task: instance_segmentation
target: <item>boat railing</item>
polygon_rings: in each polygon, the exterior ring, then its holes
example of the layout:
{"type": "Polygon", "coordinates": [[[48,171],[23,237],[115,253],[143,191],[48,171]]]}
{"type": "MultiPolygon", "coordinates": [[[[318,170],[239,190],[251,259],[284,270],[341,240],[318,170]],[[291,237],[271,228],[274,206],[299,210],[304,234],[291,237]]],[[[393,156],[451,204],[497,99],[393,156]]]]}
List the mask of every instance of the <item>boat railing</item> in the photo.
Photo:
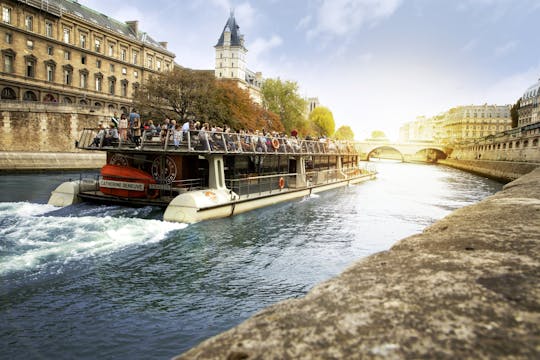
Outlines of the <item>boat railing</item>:
{"type": "Polygon", "coordinates": [[[360,176],[373,173],[372,171],[364,167],[357,167],[356,166],[343,169],[334,168],[321,170],[321,169],[309,171],[303,174],[295,173],[278,174],[246,177],[244,178],[228,179],[226,182],[228,188],[237,194],[242,198],[248,198],[251,196],[257,196],[270,195],[291,190],[327,184],[360,176]]]}
{"type": "Polygon", "coordinates": [[[174,130],[159,131],[147,130],[142,131],[140,136],[134,136],[128,131],[120,132],[118,137],[112,137],[108,135],[111,130],[100,128],[84,128],[77,144],[77,148],[92,150],[130,149],[150,151],[159,151],[209,153],[218,153],[222,154],[235,153],[262,154],[303,154],[314,155],[321,154],[358,155],[354,142],[350,141],[325,139],[317,140],[309,140],[292,137],[274,137],[257,134],[235,133],[200,130],[183,132],[174,130]]]}
{"type": "Polygon", "coordinates": [[[229,179],[226,181],[227,187],[242,198],[248,198],[252,196],[272,195],[280,192],[284,192],[294,186],[292,183],[296,181],[297,173],[289,173],[287,174],[279,174],[249,177],[233,179],[229,179]]]}

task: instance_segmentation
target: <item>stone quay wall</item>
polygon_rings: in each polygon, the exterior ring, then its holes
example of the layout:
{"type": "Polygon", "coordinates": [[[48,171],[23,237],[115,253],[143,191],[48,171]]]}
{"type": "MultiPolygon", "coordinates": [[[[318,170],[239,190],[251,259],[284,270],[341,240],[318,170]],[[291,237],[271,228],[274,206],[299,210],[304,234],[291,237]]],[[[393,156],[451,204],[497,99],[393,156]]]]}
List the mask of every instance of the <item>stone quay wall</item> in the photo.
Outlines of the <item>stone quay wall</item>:
{"type": "Polygon", "coordinates": [[[97,128],[101,122],[107,124],[110,120],[109,111],[93,107],[64,104],[50,104],[16,101],[9,101],[1,100],[0,105],[0,171],[64,170],[73,169],[96,169],[102,167],[105,163],[105,154],[98,152],[94,153],[78,150],[75,146],[75,142],[80,136],[84,128],[97,128]]]}
{"type": "Polygon", "coordinates": [[[317,358],[340,359],[409,359],[426,358],[449,359],[490,359],[494,358],[525,359],[540,358],[540,293],[538,281],[540,277],[540,168],[504,186],[502,191],[478,203],[455,211],[418,234],[402,240],[391,248],[358,261],[338,276],[315,287],[302,298],[283,301],[267,308],[230,330],[207,340],[175,359],[308,359],[317,358]]]}
{"type": "Polygon", "coordinates": [[[108,124],[110,120],[110,113],[106,111],[88,107],[60,104],[47,104],[30,102],[4,101],[0,102],[0,152],[77,152],[74,141],[78,140],[84,128],[97,128],[101,122],[108,124]]]}
{"type": "Polygon", "coordinates": [[[537,163],[529,162],[499,161],[481,160],[467,160],[448,159],[444,160],[438,160],[438,164],[441,164],[449,166],[462,170],[474,173],[501,181],[506,182],[512,181],[532,171],[540,166],[540,162],[537,163]]]}

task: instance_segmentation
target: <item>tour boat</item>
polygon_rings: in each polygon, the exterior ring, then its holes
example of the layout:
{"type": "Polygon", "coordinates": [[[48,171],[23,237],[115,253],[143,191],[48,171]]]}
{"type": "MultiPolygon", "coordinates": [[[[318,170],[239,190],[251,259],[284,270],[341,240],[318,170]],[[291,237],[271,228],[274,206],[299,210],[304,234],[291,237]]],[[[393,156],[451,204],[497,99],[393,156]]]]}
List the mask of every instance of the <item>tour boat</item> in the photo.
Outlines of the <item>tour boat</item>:
{"type": "Polygon", "coordinates": [[[165,209],[163,217],[165,221],[191,223],[209,219],[221,218],[339,187],[362,182],[376,177],[375,171],[364,166],[360,166],[359,155],[353,142],[326,140],[302,140],[295,137],[277,137],[271,138],[251,134],[202,131],[190,131],[180,134],[176,132],[176,147],[173,143],[173,130],[163,135],[145,131],[136,143],[130,139],[114,139],[110,141],[98,136],[99,129],[84,129],[77,144],[78,149],[106,152],[106,163],[98,176],[62,183],[52,193],[48,203],[55,206],[65,206],[84,201],[121,204],[132,206],[158,206],[165,209]]]}

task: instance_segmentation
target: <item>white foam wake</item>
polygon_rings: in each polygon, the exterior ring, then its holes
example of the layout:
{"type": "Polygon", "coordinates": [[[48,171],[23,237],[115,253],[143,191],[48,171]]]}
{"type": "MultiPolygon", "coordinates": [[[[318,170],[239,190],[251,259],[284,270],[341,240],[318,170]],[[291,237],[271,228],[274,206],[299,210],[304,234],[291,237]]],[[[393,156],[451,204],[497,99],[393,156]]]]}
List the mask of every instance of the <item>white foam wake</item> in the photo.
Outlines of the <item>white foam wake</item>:
{"type": "Polygon", "coordinates": [[[188,224],[172,223],[156,220],[108,216],[102,217],[89,216],[75,217],[38,216],[58,208],[46,205],[23,203],[0,203],[0,270],[0,274],[23,270],[39,269],[52,264],[64,264],[68,262],[85,258],[106,255],[131,247],[158,242],[164,239],[168,232],[185,228],[188,224]]]}

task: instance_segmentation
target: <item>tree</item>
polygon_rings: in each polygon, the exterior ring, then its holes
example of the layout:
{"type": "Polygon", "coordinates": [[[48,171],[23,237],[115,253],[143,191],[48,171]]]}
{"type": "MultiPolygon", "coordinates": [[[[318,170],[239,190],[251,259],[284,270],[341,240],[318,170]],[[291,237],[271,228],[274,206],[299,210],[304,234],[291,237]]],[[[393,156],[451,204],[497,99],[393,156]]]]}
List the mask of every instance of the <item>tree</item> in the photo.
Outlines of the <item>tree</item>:
{"type": "Polygon", "coordinates": [[[351,128],[350,126],[340,126],[336,131],[334,135],[334,138],[338,140],[350,140],[350,141],[354,140],[354,133],[351,128]]]}
{"type": "Polygon", "coordinates": [[[334,134],[335,128],[335,124],[332,112],[328,108],[320,106],[315,108],[309,115],[309,120],[312,124],[315,131],[318,136],[330,136],[334,134]]]}
{"type": "Polygon", "coordinates": [[[233,129],[238,130],[243,128],[248,129],[264,129],[272,131],[283,131],[283,126],[277,115],[264,109],[259,105],[253,102],[248,91],[238,87],[235,82],[224,80],[217,81],[215,98],[213,110],[214,112],[212,118],[221,123],[229,125],[233,129]]]}
{"type": "Polygon", "coordinates": [[[373,130],[371,134],[371,140],[387,140],[387,138],[384,132],[380,130],[373,130]]]}
{"type": "Polygon", "coordinates": [[[207,71],[193,70],[185,68],[175,68],[171,71],[165,72],[149,77],[147,81],[139,88],[134,97],[134,101],[136,105],[142,113],[159,114],[165,116],[169,116],[174,113],[179,117],[181,121],[185,120],[192,116],[198,119],[204,120],[208,120],[208,108],[214,106],[213,102],[215,99],[215,82],[214,73],[207,71]]]}
{"type": "Polygon", "coordinates": [[[521,98],[519,98],[516,103],[511,108],[510,114],[511,116],[511,126],[512,128],[516,128],[518,126],[518,122],[519,116],[518,110],[520,107],[521,102],[521,98]]]}
{"type": "Polygon", "coordinates": [[[296,82],[287,81],[283,82],[279,79],[267,79],[264,83],[261,89],[263,97],[263,108],[277,114],[286,131],[289,132],[293,129],[302,129],[306,128],[304,113],[306,108],[306,102],[298,93],[298,86],[296,82]]]}

